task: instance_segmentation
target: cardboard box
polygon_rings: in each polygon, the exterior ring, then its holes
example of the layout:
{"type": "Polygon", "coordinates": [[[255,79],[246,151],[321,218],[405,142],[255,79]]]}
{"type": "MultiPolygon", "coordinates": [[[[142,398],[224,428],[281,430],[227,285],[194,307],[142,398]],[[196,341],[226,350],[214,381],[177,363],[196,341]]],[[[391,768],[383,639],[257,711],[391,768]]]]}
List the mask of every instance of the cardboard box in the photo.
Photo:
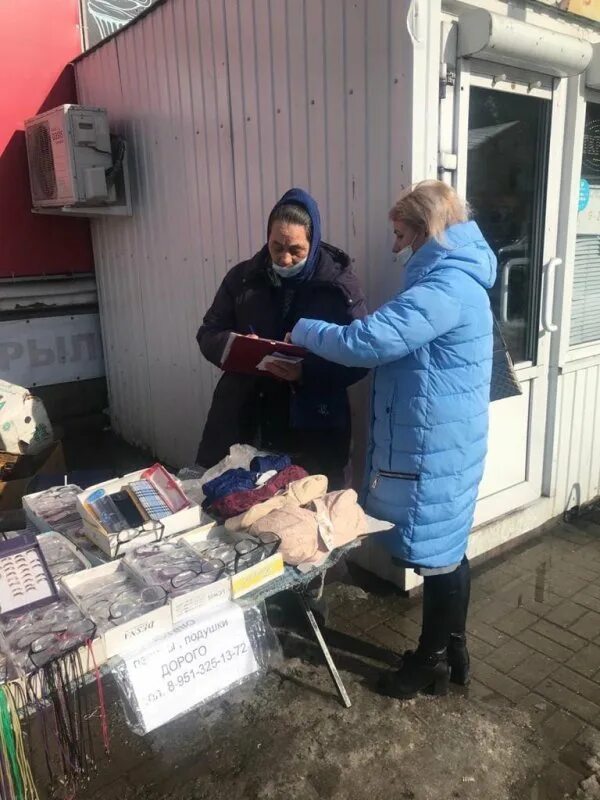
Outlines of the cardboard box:
{"type": "MultiPolygon", "coordinates": [[[[131,482],[141,479],[142,469],[117,479],[104,482],[88,488],[77,497],[77,506],[82,518],[85,532],[92,542],[111,558],[122,555],[140,545],[155,542],[156,538],[153,533],[136,535],[136,530],[123,531],[124,537],[128,534],[134,537],[129,541],[119,545],[117,535],[108,533],[98,526],[96,521],[86,507],[87,498],[95,491],[103,488],[107,494],[112,494],[120,491],[131,482]]],[[[193,503],[190,507],[164,518],[161,522],[164,526],[163,541],[175,535],[199,527],[203,517],[201,507],[193,503]]]]}
{"type": "Polygon", "coordinates": [[[4,452],[0,452],[0,479],[5,481],[10,480],[19,460],[19,456],[14,454],[4,452]]]}
{"type": "Polygon", "coordinates": [[[10,510],[20,508],[23,496],[27,495],[29,487],[34,478],[39,475],[51,475],[64,474],[66,470],[62,445],[60,442],[56,442],[40,454],[33,456],[29,455],[19,456],[17,461],[11,473],[11,479],[7,481],[0,481],[0,511],[10,510]]]}
{"type": "Polygon", "coordinates": [[[596,21],[600,21],[600,4],[595,0],[563,0],[560,4],[561,9],[580,16],[596,21]]]}

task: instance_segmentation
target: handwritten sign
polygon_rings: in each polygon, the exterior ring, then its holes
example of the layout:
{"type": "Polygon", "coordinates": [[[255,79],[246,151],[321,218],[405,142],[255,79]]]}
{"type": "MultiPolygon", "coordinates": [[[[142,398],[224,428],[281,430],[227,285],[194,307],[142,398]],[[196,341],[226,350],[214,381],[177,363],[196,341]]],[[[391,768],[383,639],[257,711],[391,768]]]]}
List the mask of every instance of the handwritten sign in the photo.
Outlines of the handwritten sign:
{"type": "Polygon", "coordinates": [[[146,734],[191,709],[257,671],[258,667],[246,629],[243,610],[238,606],[230,602],[207,611],[203,616],[184,621],[170,633],[156,640],[142,651],[124,658],[123,663],[139,715],[139,723],[146,734]]]}

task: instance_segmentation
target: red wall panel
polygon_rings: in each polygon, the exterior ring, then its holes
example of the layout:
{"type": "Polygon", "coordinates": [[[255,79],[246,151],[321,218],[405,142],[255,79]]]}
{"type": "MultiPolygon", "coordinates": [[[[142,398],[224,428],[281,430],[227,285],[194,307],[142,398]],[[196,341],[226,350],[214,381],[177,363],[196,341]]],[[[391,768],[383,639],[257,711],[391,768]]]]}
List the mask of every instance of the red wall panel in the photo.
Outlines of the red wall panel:
{"type": "Polygon", "coordinates": [[[32,215],[23,123],[25,119],[39,112],[76,99],[73,70],[66,64],[81,51],[78,0],[0,0],[0,277],[51,275],[92,271],[93,261],[88,220],[32,215]]]}

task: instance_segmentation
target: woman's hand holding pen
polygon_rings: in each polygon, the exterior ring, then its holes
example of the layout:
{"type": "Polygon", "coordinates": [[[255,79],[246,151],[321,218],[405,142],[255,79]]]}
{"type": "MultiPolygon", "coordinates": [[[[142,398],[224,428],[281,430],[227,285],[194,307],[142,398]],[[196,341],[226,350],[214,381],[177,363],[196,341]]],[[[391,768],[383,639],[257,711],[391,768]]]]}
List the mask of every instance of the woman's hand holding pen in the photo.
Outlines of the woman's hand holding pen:
{"type": "MultiPolygon", "coordinates": [[[[299,383],[302,377],[302,366],[301,362],[289,364],[282,361],[268,363],[263,369],[278,379],[290,382],[299,383]]],[[[260,338],[255,332],[253,327],[249,326],[250,333],[246,334],[246,338],[251,338],[256,339],[260,338]]],[[[291,338],[291,333],[286,333],[284,341],[289,342],[291,338]]]]}

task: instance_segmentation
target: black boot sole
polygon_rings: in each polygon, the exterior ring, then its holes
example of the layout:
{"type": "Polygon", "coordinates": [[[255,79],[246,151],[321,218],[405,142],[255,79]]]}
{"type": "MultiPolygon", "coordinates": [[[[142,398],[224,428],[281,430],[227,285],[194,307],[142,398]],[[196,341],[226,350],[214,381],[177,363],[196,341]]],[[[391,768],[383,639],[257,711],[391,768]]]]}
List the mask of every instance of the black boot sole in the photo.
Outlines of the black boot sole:
{"type": "Polygon", "coordinates": [[[449,690],[449,676],[438,677],[430,684],[409,692],[404,692],[394,683],[394,674],[382,676],[377,683],[377,690],[379,694],[399,700],[408,700],[413,699],[420,694],[425,694],[439,697],[446,696],[449,690]]]}

